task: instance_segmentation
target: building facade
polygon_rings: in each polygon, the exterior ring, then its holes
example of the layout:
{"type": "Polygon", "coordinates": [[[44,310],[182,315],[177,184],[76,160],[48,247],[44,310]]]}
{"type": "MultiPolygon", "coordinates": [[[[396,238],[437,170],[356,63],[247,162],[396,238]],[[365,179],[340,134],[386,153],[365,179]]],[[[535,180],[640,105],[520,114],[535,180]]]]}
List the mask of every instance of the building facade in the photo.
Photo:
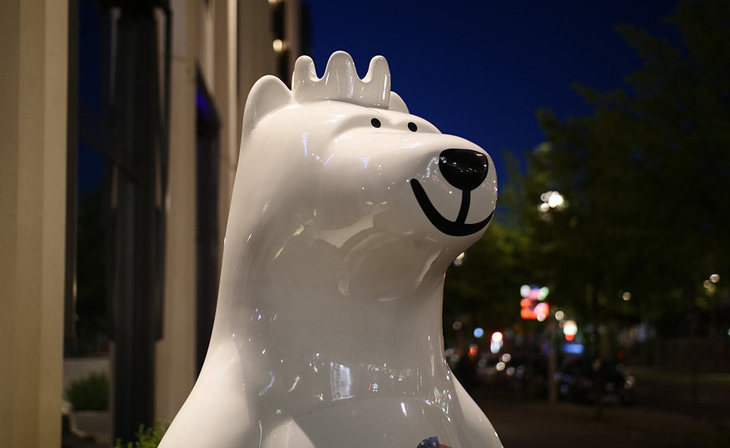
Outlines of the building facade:
{"type": "Polygon", "coordinates": [[[2,104],[0,168],[0,240],[0,287],[0,430],[13,447],[60,446],[64,351],[80,357],[90,350],[79,348],[79,322],[84,320],[83,308],[93,301],[105,315],[95,357],[109,359],[112,385],[112,413],[116,413],[114,435],[125,436],[140,423],[150,424],[150,418],[171,421],[191,390],[204,357],[215,308],[215,295],[229,202],[238,159],[243,109],[250,86],[263,75],[276,74],[289,83],[294,60],[302,52],[304,29],[298,0],[173,0],[169,1],[9,0],[0,6],[0,54],[2,58],[0,93],[2,104]],[[77,243],[87,238],[83,211],[89,212],[84,198],[96,190],[102,199],[103,254],[103,288],[82,290],[86,249],[77,243]],[[145,49],[129,42],[142,36],[151,43],[148,61],[144,59],[145,49]],[[123,404],[128,395],[147,395],[140,402],[123,404]],[[150,268],[140,273],[139,262],[150,268]]]}

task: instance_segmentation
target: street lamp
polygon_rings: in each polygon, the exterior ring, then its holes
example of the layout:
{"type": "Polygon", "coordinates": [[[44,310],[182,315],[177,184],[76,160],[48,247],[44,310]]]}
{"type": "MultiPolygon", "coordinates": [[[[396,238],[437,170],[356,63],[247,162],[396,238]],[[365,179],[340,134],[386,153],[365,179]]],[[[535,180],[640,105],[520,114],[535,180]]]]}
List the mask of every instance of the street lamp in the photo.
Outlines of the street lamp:
{"type": "Polygon", "coordinates": [[[538,206],[539,212],[545,213],[552,209],[561,210],[565,208],[567,204],[563,195],[556,191],[548,191],[540,195],[542,203],[538,206]]]}
{"type": "Polygon", "coordinates": [[[715,284],[719,283],[720,279],[720,275],[715,273],[710,276],[709,279],[705,280],[703,283],[704,288],[706,289],[709,295],[711,295],[715,292],[716,288],[715,284]]]}
{"type": "Polygon", "coordinates": [[[567,341],[572,341],[577,333],[577,323],[573,320],[568,320],[563,323],[563,332],[567,341]]]}

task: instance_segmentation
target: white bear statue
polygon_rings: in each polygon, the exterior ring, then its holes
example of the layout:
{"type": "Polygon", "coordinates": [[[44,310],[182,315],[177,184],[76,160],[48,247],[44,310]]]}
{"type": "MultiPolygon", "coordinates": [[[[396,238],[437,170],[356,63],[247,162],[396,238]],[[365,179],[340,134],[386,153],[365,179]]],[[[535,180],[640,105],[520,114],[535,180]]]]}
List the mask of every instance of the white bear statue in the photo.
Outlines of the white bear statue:
{"type": "Polygon", "coordinates": [[[338,51],[331,56],[322,79],[317,76],[312,59],[303,55],[296,61],[291,91],[277,77],[265,76],[253,86],[245,107],[241,147],[227,228],[215,322],[204,366],[192,392],[172,423],[160,446],[164,448],[229,448],[502,447],[492,425],[450,371],[443,354],[442,308],[445,271],[454,259],[481,237],[493,215],[497,197],[496,174],[488,153],[470,141],[442,133],[428,121],[410,114],[403,100],[390,90],[391,78],[385,57],[373,57],[367,75],[360,80],[350,55],[338,51]]]}

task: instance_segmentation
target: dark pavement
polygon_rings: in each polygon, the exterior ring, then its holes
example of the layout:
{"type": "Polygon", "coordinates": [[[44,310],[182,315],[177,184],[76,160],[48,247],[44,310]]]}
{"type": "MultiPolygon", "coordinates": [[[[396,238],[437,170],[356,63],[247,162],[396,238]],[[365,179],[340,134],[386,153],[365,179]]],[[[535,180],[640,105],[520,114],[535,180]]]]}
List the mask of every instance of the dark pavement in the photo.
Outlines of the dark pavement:
{"type": "Polygon", "coordinates": [[[537,447],[589,447],[593,448],[610,447],[632,448],[675,447],[730,447],[730,375],[703,375],[699,377],[696,401],[688,375],[668,374],[656,369],[637,369],[634,373],[637,379],[636,402],[633,406],[623,406],[617,403],[604,403],[599,414],[597,406],[562,402],[552,405],[544,398],[522,400],[499,385],[487,385],[477,388],[472,394],[492,422],[506,448],[537,447]]]}
{"type": "MultiPolygon", "coordinates": [[[[606,447],[617,448],[730,448],[730,374],[704,374],[697,377],[696,392],[689,373],[678,373],[670,369],[648,368],[629,368],[637,380],[635,404],[629,407],[610,402],[604,403],[599,414],[597,406],[562,402],[552,405],[545,398],[521,399],[499,384],[482,385],[472,391],[472,395],[492,422],[506,448],[567,448],[580,447],[601,448],[606,447]]],[[[104,448],[90,440],[65,436],[63,446],[70,448],[104,448]]]]}

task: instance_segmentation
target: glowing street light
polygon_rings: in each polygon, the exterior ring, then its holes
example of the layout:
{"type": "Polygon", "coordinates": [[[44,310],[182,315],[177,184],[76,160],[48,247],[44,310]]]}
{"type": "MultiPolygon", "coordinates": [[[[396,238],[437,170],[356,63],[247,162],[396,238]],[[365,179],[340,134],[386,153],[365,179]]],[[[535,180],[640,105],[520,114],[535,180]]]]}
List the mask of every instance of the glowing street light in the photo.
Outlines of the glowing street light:
{"type": "Polygon", "coordinates": [[[710,275],[709,279],[704,281],[703,284],[704,287],[710,295],[714,294],[714,293],[716,289],[716,284],[720,282],[720,278],[719,274],[713,273],[715,274],[710,275]]]}
{"type": "Polygon", "coordinates": [[[499,352],[503,345],[503,334],[498,331],[493,333],[491,337],[490,348],[491,353],[496,354],[499,352]]]}
{"type": "Polygon", "coordinates": [[[273,50],[277,53],[281,53],[285,48],[285,43],[280,39],[275,39],[272,43],[273,50]]]}
{"type": "Polygon", "coordinates": [[[555,191],[549,191],[542,194],[540,198],[542,202],[538,208],[540,212],[545,213],[551,209],[561,210],[566,207],[566,202],[564,197],[559,192],[555,191]]]}
{"type": "Polygon", "coordinates": [[[568,320],[563,323],[563,332],[567,341],[572,341],[577,333],[577,323],[573,320],[568,320]]]}
{"type": "Polygon", "coordinates": [[[556,192],[552,192],[547,202],[551,209],[552,208],[556,208],[561,207],[564,203],[564,198],[560,193],[556,192]]]}

